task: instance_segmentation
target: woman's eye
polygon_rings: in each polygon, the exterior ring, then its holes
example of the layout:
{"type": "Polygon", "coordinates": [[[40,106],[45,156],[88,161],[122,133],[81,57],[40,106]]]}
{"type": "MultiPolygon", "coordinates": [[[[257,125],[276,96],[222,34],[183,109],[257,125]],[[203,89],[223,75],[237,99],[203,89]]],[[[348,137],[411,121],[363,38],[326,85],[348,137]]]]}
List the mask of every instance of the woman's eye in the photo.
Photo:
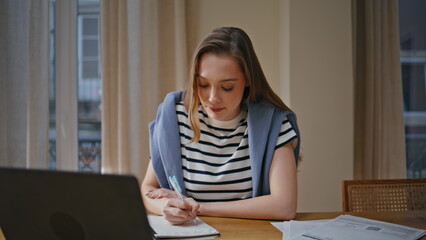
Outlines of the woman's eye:
{"type": "Polygon", "coordinates": [[[199,87],[202,88],[207,88],[209,86],[205,84],[200,84],[199,87]]]}
{"type": "Polygon", "coordinates": [[[232,91],[233,89],[233,87],[223,87],[222,89],[225,91],[232,91]]]}

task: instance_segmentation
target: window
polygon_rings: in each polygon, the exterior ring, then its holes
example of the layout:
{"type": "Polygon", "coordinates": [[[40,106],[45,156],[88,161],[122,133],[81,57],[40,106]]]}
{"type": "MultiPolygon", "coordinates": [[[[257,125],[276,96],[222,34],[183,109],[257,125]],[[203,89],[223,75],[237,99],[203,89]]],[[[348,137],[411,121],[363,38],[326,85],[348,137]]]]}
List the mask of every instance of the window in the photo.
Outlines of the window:
{"type": "MultiPolygon", "coordinates": [[[[76,169],[80,171],[96,172],[100,172],[101,168],[101,92],[102,92],[100,68],[100,52],[99,35],[100,31],[99,4],[99,0],[78,0],[77,4],[77,12],[67,19],[54,19],[63,17],[55,13],[56,9],[56,0],[51,0],[50,28],[51,52],[50,56],[51,64],[49,94],[49,109],[50,113],[49,134],[49,165],[50,169],[57,169],[56,133],[57,129],[56,122],[56,104],[57,100],[56,87],[57,81],[55,72],[58,67],[56,60],[55,48],[58,40],[55,23],[59,20],[63,22],[70,21],[75,21],[76,25],[76,52],[74,61],[76,62],[76,77],[75,81],[77,86],[75,92],[77,104],[77,111],[75,118],[77,122],[77,150],[78,162],[75,158],[76,169]]],[[[72,108],[72,104],[67,104],[64,108],[72,108]]],[[[72,138],[64,140],[73,144],[72,138]]],[[[74,68],[71,66],[62,66],[66,68],[74,68]]]]}
{"type": "Polygon", "coordinates": [[[101,167],[101,89],[99,33],[99,1],[79,0],[78,11],[78,20],[77,29],[78,35],[77,39],[78,53],[78,131],[79,171],[100,172],[101,167]]]}
{"type": "Polygon", "coordinates": [[[410,0],[399,0],[399,17],[400,35],[401,65],[403,86],[404,108],[404,115],[406,138],[407,170],[407,178],[426,178],[426,13],[426,1],[410,0]]]}

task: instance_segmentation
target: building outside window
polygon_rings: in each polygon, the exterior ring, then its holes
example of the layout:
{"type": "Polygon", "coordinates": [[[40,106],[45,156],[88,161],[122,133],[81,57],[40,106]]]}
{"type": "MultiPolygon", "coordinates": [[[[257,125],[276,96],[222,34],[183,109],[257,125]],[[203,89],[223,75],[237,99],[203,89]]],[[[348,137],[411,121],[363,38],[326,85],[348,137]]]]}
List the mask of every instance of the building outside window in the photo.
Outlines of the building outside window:
{"type": "Polygon", "coordinates": [[[407,176],[407,178],[426,178],[426,13],[426,1],[416,0],[399,0],[399,17],[400,35],[401,65],[403,86],[404,108],[404,115],[406,138],[407,176]]]}

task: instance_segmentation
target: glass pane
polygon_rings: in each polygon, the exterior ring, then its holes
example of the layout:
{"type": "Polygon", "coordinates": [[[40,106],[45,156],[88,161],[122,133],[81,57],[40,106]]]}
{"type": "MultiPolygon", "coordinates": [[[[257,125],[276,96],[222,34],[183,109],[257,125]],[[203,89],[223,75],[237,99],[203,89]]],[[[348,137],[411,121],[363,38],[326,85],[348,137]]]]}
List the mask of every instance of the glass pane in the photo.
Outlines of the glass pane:
{"type": "Polygon", "coordinates": [[[96,40],[88,39],[90,40],[84,40],[82,41],[83,53],[83,57],[97,57],[98,55],[98,42],[97,38],[96,40]]]}
{"type": "Polygon", "coordinates": [[[402,63],[403,93],[404,91],[404,103],[405,111],[426,111],[426,96],[425,92],[426,88],[425,81],[425,63],[421,64],[415,63],[402,63]]]}
{"type": "Polygon", "coordinates": [[[79,30],[78,41],[78,57],[79,61],[78,63],[79,69],[78,76],[78,150],[79,162],[78,160],[79,171],[92,172],[100,172],[101,168],[101,83],[101,79],[99,69],[99,40],[98,36],[99,32],[99,1],[95,0],[79,0],[78,11],[78,26],[79,30]]]}
{"type": "Polygon", "coordinates": [[[403,86],[404,108],[404,115],[406,138],[407,178],[426,178],[426,70],[426,1],[412,0],[399,0],[399,21],[400,31],[401,65],[403,86]]]}
{"type": "MultiPolygon", "coordinates": [[[[81,64],[82,64],[83,69],[82,70],[82,78],[85,79],[98,79],[98,62],[96,59],[95,61],[89,60],[83,60],[81,64]]],[[[84,90],[83,88],[82,90],[84,90]]]]}
{"type": "Polygon", "coordinates": [[[96,18],[87,18],[83,19],[83,35],[98,35],[98,19],[96,18]]]}

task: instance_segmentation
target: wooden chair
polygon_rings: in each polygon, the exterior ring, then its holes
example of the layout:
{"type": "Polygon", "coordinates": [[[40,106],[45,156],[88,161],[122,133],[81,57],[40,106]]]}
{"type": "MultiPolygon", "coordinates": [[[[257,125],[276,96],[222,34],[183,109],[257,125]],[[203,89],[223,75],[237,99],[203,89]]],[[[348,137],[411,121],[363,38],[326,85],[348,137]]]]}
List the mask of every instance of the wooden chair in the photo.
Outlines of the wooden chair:
{"type": "Polygon", "coordinates": [[[358,212],[368,212],[402,211],[419,210],[426,210],[426,178],[421,179],[403,179],[381,180],[346,180],[342,181],[343,205],[343,211],[358,212]]]}

